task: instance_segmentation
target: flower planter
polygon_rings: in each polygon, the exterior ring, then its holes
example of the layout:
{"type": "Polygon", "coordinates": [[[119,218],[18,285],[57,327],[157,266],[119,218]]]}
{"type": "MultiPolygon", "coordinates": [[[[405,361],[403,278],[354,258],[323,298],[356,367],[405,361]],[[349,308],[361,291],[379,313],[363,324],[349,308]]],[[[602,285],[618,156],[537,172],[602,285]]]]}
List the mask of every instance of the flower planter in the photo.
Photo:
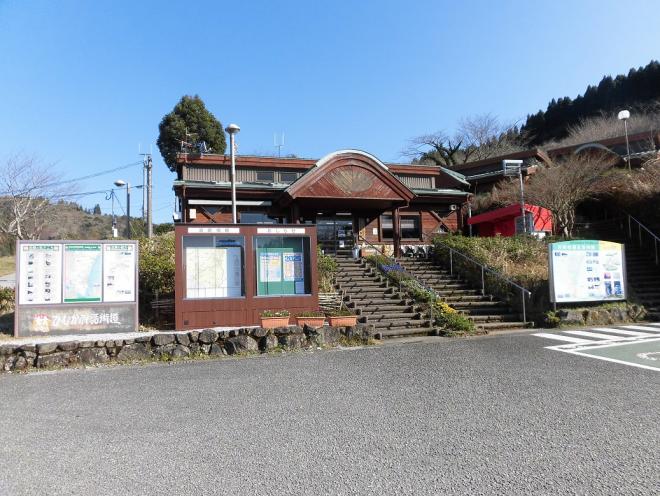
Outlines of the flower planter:
{"type": "Polygon", "coordinates": [[[298,326],[302,327],[307,325],[313,328],[317,328],[323,326],[325,322],[325,317],[296,317],[296,322],[298,326]]]}
{"type": "Polygon", "coordinates": [[[261,328],[272,329],[280,327],[285,327],[289,325],[289,316],[284,317],[260,317],[261,323],[261,328]]]}
{"type": "Polygon", "coordinates": [[[329,325],[333,327],[352,327],[356,325],[357,319],[357,315],[351,316],[332,316],[328,317],[329,321],[329,325]]]}

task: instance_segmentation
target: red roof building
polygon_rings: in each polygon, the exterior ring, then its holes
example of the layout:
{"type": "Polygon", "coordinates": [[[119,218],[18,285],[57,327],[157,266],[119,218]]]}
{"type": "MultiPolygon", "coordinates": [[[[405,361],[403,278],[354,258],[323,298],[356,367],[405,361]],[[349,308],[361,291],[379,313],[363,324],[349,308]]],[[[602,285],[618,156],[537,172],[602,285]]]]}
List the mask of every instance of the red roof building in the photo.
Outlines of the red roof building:
{"type": "MultiPolygon", "coordinates": [[[[479,236],[489,237],[498,235],[505,236],[512,236],[523,233],[523,226],[521,212],[521,205],[515,204],[474,216],[468,219],[468,224],[476,227],[479,236]]],[[[547,234],[551,234],[553,229],[551,212],[547,209],[533,205],[525,204],[525,210],[527,218],[527,228],[529,231],[529,225],[533,226],[532,232],[543,232],[547,234]]]]}

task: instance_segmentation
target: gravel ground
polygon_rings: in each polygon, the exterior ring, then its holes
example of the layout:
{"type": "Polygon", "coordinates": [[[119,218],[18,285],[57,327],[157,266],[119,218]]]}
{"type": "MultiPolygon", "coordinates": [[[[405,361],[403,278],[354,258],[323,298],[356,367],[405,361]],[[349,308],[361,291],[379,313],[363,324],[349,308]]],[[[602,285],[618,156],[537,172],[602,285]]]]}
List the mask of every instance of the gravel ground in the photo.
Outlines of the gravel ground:
{"type": "Polygon", "coordinates": [[[547,350],[548,341],[525,334],[356,349],[238,359],[65,371],[0,377],[0,494],[195,494],[339,494],[471,494],[660,494],[660,373],[547,350]]]}

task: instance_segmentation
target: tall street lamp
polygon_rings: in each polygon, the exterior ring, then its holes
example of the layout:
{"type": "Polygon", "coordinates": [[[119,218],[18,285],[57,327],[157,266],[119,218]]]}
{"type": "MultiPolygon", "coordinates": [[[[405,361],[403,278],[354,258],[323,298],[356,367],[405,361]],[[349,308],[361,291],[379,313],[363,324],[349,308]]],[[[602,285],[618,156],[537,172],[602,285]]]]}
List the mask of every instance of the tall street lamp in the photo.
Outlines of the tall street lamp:
{"type": "Polygon", "coordinates": [[[122,180],[116,180],[114,183],[115,186],[119,188],[126,187],[126,206],[127,204],[126,213],[127,217],[126,234],[126,238],[129,239],[131,238],[130,221],[130,183],[122,180]]]}
{"type": "Polygon", "coordinates": [[[240,127],[235,124],[229,124],[224,130],[230,135],[230,146],[231,168],[231,184],[232,218],[233,224],[237,224],[236,188],[235,151],[235,134],[240,131],[240,127]]]}
{"type": "Polygon", "coordinates": [[[627,161],[628,169],[631,170],[631,166],[630,151],[627,126],[627,121],[630,117],[630,111],[626,110],[623,110],[618,113],[617,119],[623,120],[624,124],[627,153],[627,161]]]}

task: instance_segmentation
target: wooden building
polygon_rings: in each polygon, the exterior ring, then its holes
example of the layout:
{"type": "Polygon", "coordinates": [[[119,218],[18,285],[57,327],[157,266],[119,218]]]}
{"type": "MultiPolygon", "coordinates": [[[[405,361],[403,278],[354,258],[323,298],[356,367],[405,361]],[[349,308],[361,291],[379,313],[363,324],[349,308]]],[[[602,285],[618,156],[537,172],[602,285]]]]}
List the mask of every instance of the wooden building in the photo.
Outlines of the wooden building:
{"type": "MultiPolygon", "coordinates": [[[[311,159],[245,156],[236,157],[236,179],[238,222],[244,224],[316,224],[318,241],[324,249],[330,252],[349,250],[355,246],[375,246],[387,253],[400,253],[402,248],[429,243],[430,235],[461,230],[463,226],[463,208],[469,196],[469,184],[462,175],[438,166],[422,166],[406,164],[385,164],[371,154],[357,150],[342,150],[327,155],[319,160],[311,159]]],[[[174,190],[178,198],[179,222],[193,224],[226,224],[232,221],[230,163],[230,156],[208,154],[200,155],[180,154],[174,190]]]]}

